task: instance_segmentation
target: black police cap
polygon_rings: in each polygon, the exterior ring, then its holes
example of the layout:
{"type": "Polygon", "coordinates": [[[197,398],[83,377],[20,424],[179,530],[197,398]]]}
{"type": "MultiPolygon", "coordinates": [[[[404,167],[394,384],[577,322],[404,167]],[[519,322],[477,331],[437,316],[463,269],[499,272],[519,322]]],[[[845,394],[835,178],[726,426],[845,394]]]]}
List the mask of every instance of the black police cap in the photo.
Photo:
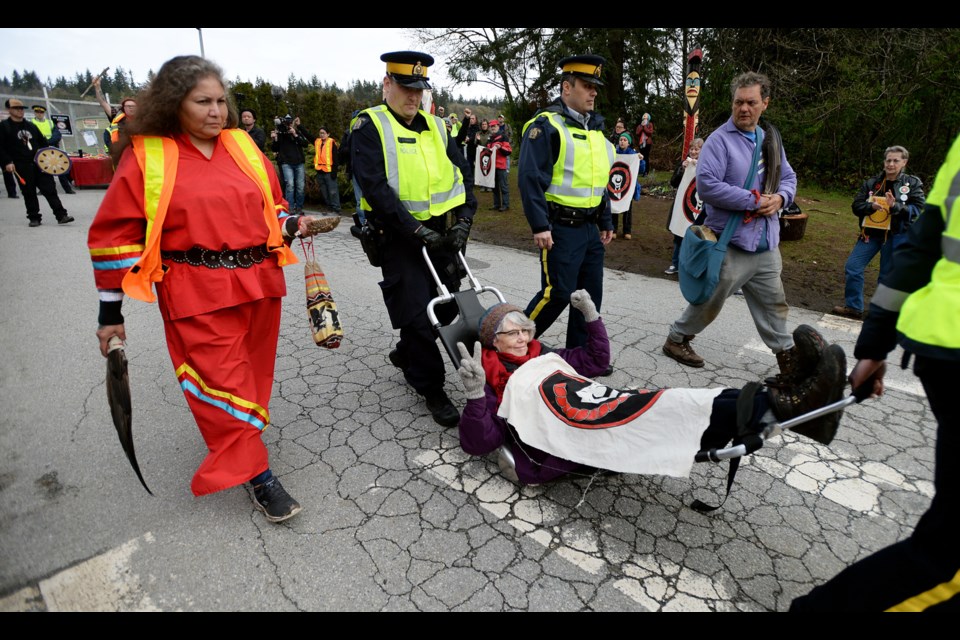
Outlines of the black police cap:
{"type": "Polygon", "coordinates": [[[579,55],[577,56],[570,56],[560,60],[559,65],[564,74],[570,74],[583,79],[601,87],[604,83],[600,78],[602,67],[606,60],[602,57],[597,55],[579,55]]]}
{"type": "Polygon", "coordinates": [[[427,74],[428,68],[434,64],[434,58],[428,54],[414,51],[399,51],[382,54],[380,59],[387,63],[386,70],[388,75],[401,85],[413,89],[432,89],[427,74]]]}

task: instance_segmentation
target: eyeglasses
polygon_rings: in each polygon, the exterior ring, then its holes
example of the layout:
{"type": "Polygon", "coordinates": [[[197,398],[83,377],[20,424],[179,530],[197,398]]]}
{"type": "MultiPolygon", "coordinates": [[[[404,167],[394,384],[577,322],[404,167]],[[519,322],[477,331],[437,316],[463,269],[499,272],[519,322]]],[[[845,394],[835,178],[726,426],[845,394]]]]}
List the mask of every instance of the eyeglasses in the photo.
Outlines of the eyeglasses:
{"type": "Polygon", "coordinates": [[[496,333],[497,336],[502,336],[509,339],[515,339],[522,333],[528,338],[533,334],[532,330],[528,329],[514,329],[516,330],[505,331],[496,333]]]}

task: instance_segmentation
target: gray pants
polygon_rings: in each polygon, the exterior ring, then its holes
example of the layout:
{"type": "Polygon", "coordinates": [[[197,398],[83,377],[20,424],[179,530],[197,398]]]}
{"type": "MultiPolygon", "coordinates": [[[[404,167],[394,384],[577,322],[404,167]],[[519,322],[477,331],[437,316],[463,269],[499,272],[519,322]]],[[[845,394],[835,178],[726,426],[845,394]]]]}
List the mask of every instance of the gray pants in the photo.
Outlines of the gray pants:
{"type": "Polygon", "coordinates": [[[746,252],[730,244],[721,269],[719,283],[710,299],[699,305],[689,305],[678,320],[670,326],[669,340],[678,343],[682,342],[685,336],[694,336],[708,326],[719,314],[727,298],[741,288],[761,339],[775,353],[792,348],[794,344],[792,336],[787,330],[786,323],[789,308],[786,302],[781,276],[782,262],[779,249],[758,253],[746,252]]]}

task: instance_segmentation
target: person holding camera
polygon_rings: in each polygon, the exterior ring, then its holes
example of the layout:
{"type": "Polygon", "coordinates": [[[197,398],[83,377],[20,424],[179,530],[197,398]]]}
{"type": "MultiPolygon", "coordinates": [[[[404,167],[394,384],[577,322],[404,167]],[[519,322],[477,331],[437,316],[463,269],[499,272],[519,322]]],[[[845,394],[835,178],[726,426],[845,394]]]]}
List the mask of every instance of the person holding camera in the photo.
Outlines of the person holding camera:
{"type": "Polygon", "coordinates": [[[302,214],[304,199],[305,173],[305,150],[313,136],[301,126],[300,118],[288,114],[281,118],[275,118],[276,127],[271,133],[271,148],[276,154],[276,159],[282,174],[284,182],[284,195],[291,207],[291,213],[297,215],[302,214]]]}
{"type": "MultiPolygon", "coordinates": [[[[426,309],[436,289],[422,254],[424,246],[443,284],[450,291],[459,291],[461,277],[455,252],[465,250],[477,203],[472,191],[473,177],[455,139],[448,134],[443,120],[420,109],[424,90],[431,89],[426,72],[435,60],[428,54],[410,51],[384,53],[380,59],[387,64],[383,82],[384,104],[361,111],[351,128],[351,164],[363,195],[361,202],[368,221],[382,234],[382,253],[377,257],[383,276],[380,287],[393,328],[399,329],[400,339],[387,358],[402,371],[406,382],[423,397],[435,423],[450,427],[458,425],[460,415],[444,391],[445,365],[426,309]]],[[[437,318],[445,325],[457,315],[457,304],[437,305],[437,318]]]]}

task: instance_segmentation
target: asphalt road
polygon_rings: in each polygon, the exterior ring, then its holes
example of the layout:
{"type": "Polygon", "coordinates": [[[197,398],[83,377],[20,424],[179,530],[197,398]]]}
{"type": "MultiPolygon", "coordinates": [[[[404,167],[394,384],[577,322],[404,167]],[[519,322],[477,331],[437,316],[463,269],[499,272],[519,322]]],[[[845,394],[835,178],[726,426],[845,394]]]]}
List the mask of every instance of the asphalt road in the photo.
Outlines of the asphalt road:
{"type": "MultiPolygon", "coordinates": [[[[0,199],[0,392],[3,400],[0,439],[0,611],[642,611],[777,611],[848,564],[909,534],[932,497],[934,419],[913,375],[891,366],[887,396],[849,408],[830,447],[786,433],[745,459],[732,494],[721,509],[705,516],[688,508],[694,497],[716,502],[725,486],[726,465],[698,464],[689,479],[626,475],[573,479],[521,489],[501,478],[494,458],[474,458],[460,451],[455,431],[438,426],[386,356],[396,338],[381,300],[378,269],[371,268],[345,224],[316,240],[316,253],[329,278],[347,338],[337,351],[315,347],[306,322],[302,268],[289,267],[270,426],[264,433],[274,470],[305,510],[281,526],[268,523],[252,505],[249,488],[239,487],[196,499],[188,483],[206,451],[172,372],[157,308],[134,300],[125,302],[137,453],[154,498],[141,488],[119,445],[106,404],[103,363],[95,339],[97,301],[86,245],[87,228],[104,191],[84,190],[62,199],[77,222],[59,227],[41,198],[44,226],[28,229],[21,200],[0,199]]],[[[684,368],[659,352],[669,325],[685,306],[674,281],[607,270],[603,314],[613,342],[614,386],[738,386],[772,373],[776,358],[761,344],[742,298],[732,297],[721,315],[694,343],[708,365],[702,369],[684,368]]],[[[510,301],[523,306],[539,285],[536,257],[496,246],[473,244],[469,262],[481,283],[498,287],[510,301]]],[[[851,354],[859,323],[792,308],[789,324],[811,323],[851,354]]],[[[455,403],[464,402],[458,378],[451,368],[446,386],[455,403]]],[[[565,316],[543,338],[558,345],[565,316]]]]}

